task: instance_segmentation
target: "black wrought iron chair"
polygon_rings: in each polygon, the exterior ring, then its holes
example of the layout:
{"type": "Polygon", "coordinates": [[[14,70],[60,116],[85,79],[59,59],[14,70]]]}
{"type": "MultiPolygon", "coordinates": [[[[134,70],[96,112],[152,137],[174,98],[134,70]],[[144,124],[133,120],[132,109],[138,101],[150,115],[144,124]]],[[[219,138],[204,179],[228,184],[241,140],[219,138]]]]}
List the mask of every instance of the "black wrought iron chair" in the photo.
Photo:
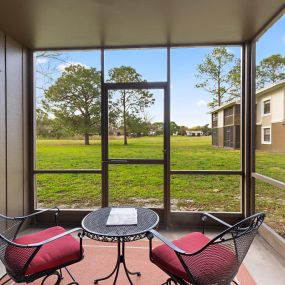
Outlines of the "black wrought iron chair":
{"type": "Polygon", "coordinates": [[[56,275],[55,285],[60,284],[63,278],[62,269],[65,268],[72,281],[70,284],[78,284],[67,267],[72,264],[80,261],[83,257],[82,239],[83,235],[80,228],[75,228],[68,231],[58,225],[59,208],[54,208],[40,211],[23,217],[7,217],[0,214],[0,258],[6,269],[6,274],[0,280],[1,285],[8,283],[11,279],[17,283],[29,283],[44,276],[41,284],[45,283],[49,276],[56,275]],[[36,233],[17,237],[24,223],[29,219],[50,210],[54,211],[55,220],[56,226],[46,229],[36,233]],[[78,231],[79,240],[72,236],[71,234],[78,231]]]}
{"type": "Polygon", "coordinates": [[[147,234],[150,242],[150,260],[161,269],[168,274],[170,278],[163,284],[167,285],[171,285],[171,283],[184,285],[188,284],[203,285],[228,285],[232,283],[238,284],[234,279],[238,272],[239,268],[247,253],[251,244],[252,243],[265,216],[262,212],[249,217],[232,226],[227,223],[208,213],[202,215],[203,228],[202,233],[197,232],[191,233],[179,239],[172,242],[154,230],[152,230],[147,234]],[[211,218],[225,226],[227,228],[213,239],[209,239],[204,233],[204,226],[207,218],[211,218]],[[152,241],[153,237],[160,239],[164,244],[152,249],[152,241]]]}

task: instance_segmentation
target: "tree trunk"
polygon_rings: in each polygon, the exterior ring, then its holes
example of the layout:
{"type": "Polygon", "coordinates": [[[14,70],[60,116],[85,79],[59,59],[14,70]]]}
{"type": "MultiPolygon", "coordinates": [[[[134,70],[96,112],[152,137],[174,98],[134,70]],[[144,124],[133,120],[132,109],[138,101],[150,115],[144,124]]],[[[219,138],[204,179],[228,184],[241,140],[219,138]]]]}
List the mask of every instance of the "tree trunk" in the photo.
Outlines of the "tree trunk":
{"type": "Polygon", "coordinates": [[[124,90],[123,97],[123,117],[124,133],[124,145],[127,145],[128,144],[127,139],[127,133],[126,118],[126,103],[125,92],[124,90]]]}
{"type": "Polygon", "coordinates": [[[90,145],[89,136],[89,134],[85,134],[84,137],[85,146],[86,145],[90,145]]]}

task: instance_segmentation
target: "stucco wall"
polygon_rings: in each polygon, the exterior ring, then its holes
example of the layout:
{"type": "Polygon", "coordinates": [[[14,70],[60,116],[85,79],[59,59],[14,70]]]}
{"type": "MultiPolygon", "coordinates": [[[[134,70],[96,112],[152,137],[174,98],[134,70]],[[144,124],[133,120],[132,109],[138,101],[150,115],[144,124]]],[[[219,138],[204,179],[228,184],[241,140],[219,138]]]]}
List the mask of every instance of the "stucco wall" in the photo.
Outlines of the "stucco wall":
{"type": "Polygon", "coordinates": [[[262,94],[257,94],[256,117],[256,123],[257,121],[256,130],[256,149],[260,150],[278,152],[285,152],[285,87],[282,86],[276,89],[267,91],[262,94]],[[262,127],[271,127],[271,144],[262,144],[262,127]],[[271,101],[270,110],[270,115],[263,115],[263,102],[268,99],[272,100],[271,101]]]}
{"type": "Polygon", "coordinates": [[[262,144],[262,126],[257,124],[256,129],[256,149],[259,150],[265,151],[280,152],[285,152],[285,123],[275,123],[271,124],[271,144],[262,144]]]}
{"type": "Polygon", "coordinates": [[[222,128],[224,124],[224,114],[223,116],[224,112],[225,111],[221,110],[219,111],[218,112],[218,128],[222,128]]]}
{"type": "Polygon", "coordinates": [[[222,127],[220,128],[218,128],[218,147],[224,147],[224,128],[222,127]]]}
{"type": "Polygon", "coordinates": [[[284,96],[285,88],[284,86],[275,90],[267,92],[261,95],[257,95],[256,120],[257,124],[267,124],[279,122],[283,122],[285,119],[285,101],[284,96]],[[262,111],[263,106],[262,102],[267,99],[271,99],[271,115],[264,116],[262,115],[263,111],[263,109],[262,111]]]}

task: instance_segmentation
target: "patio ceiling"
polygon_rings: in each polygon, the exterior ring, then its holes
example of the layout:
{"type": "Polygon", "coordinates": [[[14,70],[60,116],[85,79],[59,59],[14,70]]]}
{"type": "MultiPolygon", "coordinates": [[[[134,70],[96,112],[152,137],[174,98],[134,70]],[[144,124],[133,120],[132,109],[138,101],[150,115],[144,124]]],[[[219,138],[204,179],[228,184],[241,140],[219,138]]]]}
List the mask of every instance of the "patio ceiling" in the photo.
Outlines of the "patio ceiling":
{"type": "Polygon", "coordinates": [[[66,48],[95,47],[164,45],[168,44],[175,45],[181,45],[227,43],[239,43],[250,40],[260,32],[284,6],[285,0],[167,0],[47,0],[0,0],[0,29],[30,48],[36,49],[47,48],[66,48]]]}

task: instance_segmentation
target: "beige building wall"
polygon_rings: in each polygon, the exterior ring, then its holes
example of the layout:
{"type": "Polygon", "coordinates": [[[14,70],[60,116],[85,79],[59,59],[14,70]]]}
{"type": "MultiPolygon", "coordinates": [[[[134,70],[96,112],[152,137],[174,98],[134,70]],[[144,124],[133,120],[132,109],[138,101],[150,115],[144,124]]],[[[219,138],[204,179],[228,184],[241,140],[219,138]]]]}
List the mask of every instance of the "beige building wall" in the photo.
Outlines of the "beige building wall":
{"type": "Polygon", "coordinates": [[[270,122],[275,123],[284,122],[285,120],[284,116],[285,104],[284,97],[285,87],[283,87],[283,88],[275,92],[274,93],[271,97],[272,106],[271,117],[272,121],[270,122]]]}
{"type": "Polygon", "coordinates": [[[28,157],[29,141],[28,126],[29,110],[28,73],[28,61],[29,51],[5,34],[0,31],[0,181],[1,185],[0,190],[0,213],[9,216],[16,216],[26,214],[29,210],[29,187],[28,183],[29,179],[29,164],[28,157]]]}
{"type": "Polygon", "coordinates": [[[256,149],[268,151],[285,152],[285,85],[280,86],[280,87],[267,92],[266,91],[261,94],[257,93],[256,110],[256,149]],[[269,144],[262,143],[263,129],[265,127],[271,127],[271,143],[269,144]],[[271,110],[270,114],[263,115],[263,102],[269,99],[271,100],[271,104],[270,108],[271,110]]]}
{"type": "Polygon", "coordinates": [[[225,111],[221,110],[219,111],[218,112],[218,128],[222,128],[224,125],[224,114],[223,116],[224,112],[225,111]]]}
{"type": "Polygon", "coordinates": [[[222,128],[218,128],[218,146],[220,147],[224,147],[224,129],[222,128]]]}
{"type": "Polygon", "coordinates": [[[257,125],[256,128],[256,149],[264,151],[281,152],[285,152],[285,124],[283,123],[273,123],[271,126],[271,133],[272,137],[271,140],[271,144],[262,144],[261,138],[262,134],[262,129],[261,125],[257,125]]]}
{"type": "Polygon", "coordinates": [[[218,129],[217,127],[218,133],[218,147],[223,147],[224,145],[224,133],[223,129],[224,123],[224,112],[225,111],[221,110],[219,111],[218,112],[218,129]]]}
{"type": "Polygon", "coordinates": [[[268,123],[273,123],[280,122],[284,121],[285,109],[285,105],[284,96],[285,88],[284,86],[280,88],[264,94],[257,96],[257,100],[256,121],[257,124],[268,123]],[[262,102],[268,99],[271,99],[271,115],[263,116],[263,106],[262,102]]]}
{"type": "Polygon", "coordinates": [[[279,152],[285,152],[285,123],[273,123],[272,126],[272,151],[279,152]]]}

